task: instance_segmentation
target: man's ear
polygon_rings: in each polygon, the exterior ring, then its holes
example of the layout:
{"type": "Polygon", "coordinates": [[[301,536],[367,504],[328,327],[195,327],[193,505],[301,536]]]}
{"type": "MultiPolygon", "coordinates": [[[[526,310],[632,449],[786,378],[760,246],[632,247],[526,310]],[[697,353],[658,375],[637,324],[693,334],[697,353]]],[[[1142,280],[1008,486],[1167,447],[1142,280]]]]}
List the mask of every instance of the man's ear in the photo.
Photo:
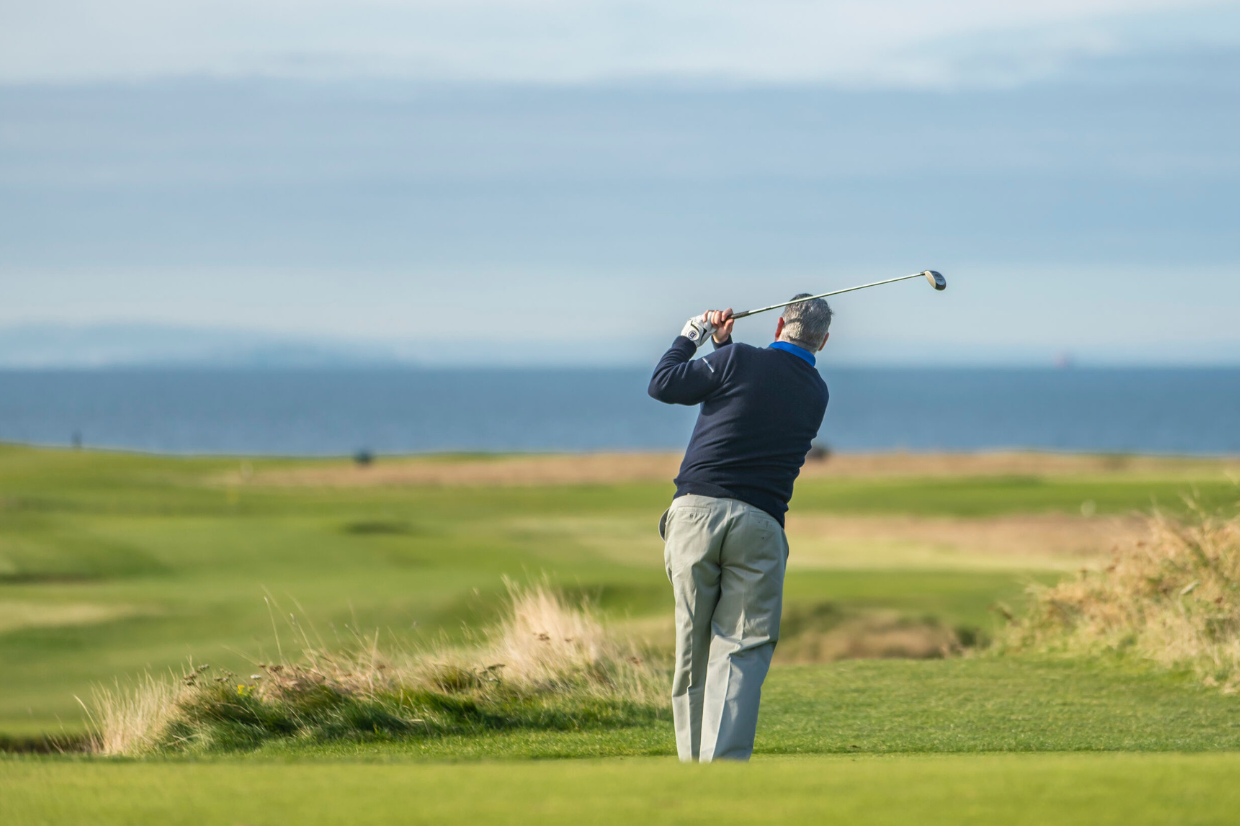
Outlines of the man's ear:
{"type": "Polygon", "coordinates": [[[824,349],[828,339],[829,339],[829,333],[827,333],[824,337],[822,345],[820,345],[819,350],[820,352],[824,349]]]}
{"type": "Polygon", "coordinates": [[[785,319],[781,317],[777,320],[777,325],[775,333],[775,340],[778,341],[779,340],[785,326],[785,319]]]}

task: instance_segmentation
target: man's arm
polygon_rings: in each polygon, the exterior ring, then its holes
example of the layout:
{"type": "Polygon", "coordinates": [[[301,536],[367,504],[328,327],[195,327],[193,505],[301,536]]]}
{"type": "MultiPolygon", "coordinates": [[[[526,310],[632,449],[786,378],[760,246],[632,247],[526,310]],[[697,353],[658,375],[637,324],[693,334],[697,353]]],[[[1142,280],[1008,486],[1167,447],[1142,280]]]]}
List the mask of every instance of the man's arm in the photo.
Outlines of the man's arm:
{"type": "MultiPolygon", "coordinates": [[[[657,364],[648,389],[649,395],[657,400],[671,404],[695,405],[707,400],[723,383],[722,368],[714,366],[708,359],[693,361],[698,345],[688,335],[681,334],[657,364]]],[[[710,311],[698,319],[691,319],[685,330],[699,320],[705,322],[711,329],[713,343],[716,349],[732,344],[730,336],[733,323],[730,309],[725,311],[710,311]]]]}

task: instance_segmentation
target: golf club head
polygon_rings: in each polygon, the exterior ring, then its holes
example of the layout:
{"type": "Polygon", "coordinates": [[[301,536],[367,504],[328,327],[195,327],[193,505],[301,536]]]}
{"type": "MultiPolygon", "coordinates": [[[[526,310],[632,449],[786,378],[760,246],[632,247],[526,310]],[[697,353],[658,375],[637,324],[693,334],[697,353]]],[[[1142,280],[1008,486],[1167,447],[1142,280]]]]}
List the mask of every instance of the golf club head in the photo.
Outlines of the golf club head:
{"type": "Polygon", "coordinates": [[[944,276],[937,271],[927,270],[923,274],[936,291],[941,291],[946,289],[946,282],[944,276]]]}

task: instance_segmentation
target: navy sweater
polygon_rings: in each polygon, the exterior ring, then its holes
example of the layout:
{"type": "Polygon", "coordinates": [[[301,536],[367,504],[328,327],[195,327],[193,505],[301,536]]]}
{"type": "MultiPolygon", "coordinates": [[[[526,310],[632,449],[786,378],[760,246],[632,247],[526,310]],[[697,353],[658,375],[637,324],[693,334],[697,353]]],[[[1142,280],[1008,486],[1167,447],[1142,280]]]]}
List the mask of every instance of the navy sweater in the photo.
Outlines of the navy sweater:
{"type": "Polygon", "coordinates": [[[647,392],[664,403],[702,406],[676,482],[676,497],[689,494],[738,499],[768,512],[782,525],[795,480],[823,420],[828,400],[828,388],[815,367],[800,357],[786,351],[728,342],[703,358],[695,360],[696,347],[687,337],[679,336],[657,365],[647,392]]]}

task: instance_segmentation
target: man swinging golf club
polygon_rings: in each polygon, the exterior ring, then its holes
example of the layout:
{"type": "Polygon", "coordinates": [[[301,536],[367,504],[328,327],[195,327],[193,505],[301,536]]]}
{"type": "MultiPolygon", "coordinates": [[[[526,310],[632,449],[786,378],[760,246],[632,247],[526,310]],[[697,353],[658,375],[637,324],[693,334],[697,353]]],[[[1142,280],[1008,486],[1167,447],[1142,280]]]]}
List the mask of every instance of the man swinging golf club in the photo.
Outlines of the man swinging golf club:
{"type": "Polygon", "coordinates": [[[665,565],[675,596],[676,649],[672,696],[677,751],[682,761],[748,760],[753,750],[761,690],[779,634],[783,585],[788,549],[783,523],[795,480],[823,420],[828,401],[828,389],[815,367],[815,355],[826,343],[833,312],[825,300],[800,293],[786,308],[776,327],[776,342],[762,349],[732,341],[733,311],[711,311],[690,320],[658,363],[648,389],[651,397],[669,404],[702,405],[679,473],[674,500],[659,522],[665,544],[665,565]],[[715,351],[699,360],[692,358],[708,337],[715,351]]]}

